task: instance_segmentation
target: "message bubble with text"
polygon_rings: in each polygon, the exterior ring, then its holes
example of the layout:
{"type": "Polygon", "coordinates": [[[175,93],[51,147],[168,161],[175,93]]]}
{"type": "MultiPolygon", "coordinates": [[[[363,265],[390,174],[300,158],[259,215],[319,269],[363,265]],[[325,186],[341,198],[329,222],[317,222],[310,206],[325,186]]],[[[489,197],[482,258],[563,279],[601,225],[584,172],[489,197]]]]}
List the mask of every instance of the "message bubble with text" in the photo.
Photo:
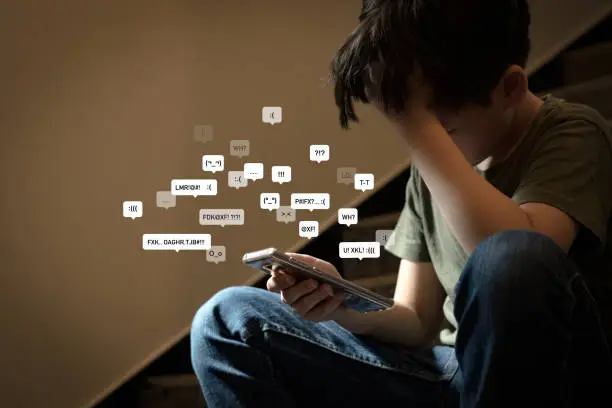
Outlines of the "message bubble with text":
{"type": "Polygon", "coordinates": [[[263,163],[245,163],[243,169],[244,175],[247,180],[252,180],[254,181],[259,179],[263,179],[264,173],[264,167],[263,163]]]}
{"type": "Polygon", "coordinates": [[[338,211],[338,223],[344,225],[349,226],[357,224],[358,220],[358,208],[340,208],[338,211]]]}
{"type": "Polygon", "coordinates": [[[330,208],[330,195],[327,193],[291,193],[291,208],[296,209],[305,209],[310,211],[330,208]]]}
{"type": "Polygon", "coordinates": [[[217,180],[213,179],[173,179],[171,183],[171,194],[177,196],[191,196],[195,197],[200,196],[210,196],[217,195],[217,180]]]}
{"type": "Polygon", "coordinates": [[[291,171],[291,166],[272,166],[272,181],[281,184],[285,182],[290,182],[292,178],[291,171]]]}
{"type": "Polygon", "coordinates": [[[237,189],[245,187],[248,185],[248,181],[244,175],[244,171],[229,171],[228,174],[228,186],[237,189]]]}
{"type": "Polygon", "coordinates": [[[280,193],[260,193],[260,208],[269,210],[270,211],[280,208],[280,193]]]}
{"type": "Polygon", "coordinates": [[[381,246],[385,246],[388,242],[392,242],[390,243],[393,244],[393,230],[391,229],[381,229],[375,231],[375,240],[380,243],[381,246]]]}
{"type": "Polygon", "coordinates": [[[324,161],[330,161],[330,145],[310,145],[310,160],[320,163],[324,161]]]}
{"type": "Polygon", "coordinates": [[[143,216],[143,205],[142,201],[123,201],[123,218],[131,218],[133,221],[135,218],[139,218],[143,216]]]}
{"type": "Polygon", "coordinates": [[[194,139],[196,142],[205,143],[209,142],[213,140],[213,127],[210,125],[195,125],[194,128],[194,139]]]}
{"type": "Polygon", "coordinates": [[[262,122],[272,125],[282,122],[282,107],[262,107],[262,122]]]}
{"type": "Polygon", "coordinates": [[[313,238],[318,236],[319,232],[319,221],[300,221],[298,226],[299,232],[299,237],[305,237],[309,239],[313,238]]]}
{"type": "Polygon", "coordinates": [[[356,173],[354,176],[354,186],[355,190],[365,191],[374,189],[374,175],[366,173],[356,173]]]}
{"type": "Polygon", "coordinates": [[[296,220],[296,210],[293,209],[289,206],[279,206],[276,211],[276,220],[279,222],[283,222],[287,224],[288,223],[297,221],[296,220]]]}
{"type": "Polygon", "coordinates": [[[230,155],[241,158],[245,157],[250,155],[250,140],[231,140],[230,143],[230,155]]]}
{"type": "Polygon", "coordinates": [[[158,191],[156,194],[156,204],[158,208],[162,208],[167,209],[176,207],[176,196],[172,195],[172,191],[158,191]]]}
{"type": "Polygon", "coordinates": [[[143,234],[142,244],[144,250],[173,250],[177,252],[187,250],[200,250],[204,251],[210,249],[211,245],[211,234],[143,234]]]}
{"type": "Polygon", "coordinates": [[[226,247],[222,245],[212,245],[206,252],[206,260],[209,262],[213,262],[216,264],[226,261],[226,247]]]}
{"type": "Polygon", "coordinates": [[[245,221],[245,214],[244,209],[200,209],[199,216],[199,225],[217,225],[223,227],[227,225],[244,225],[245,221]]]}
{"type": "Polygon", "coordinates": [[[337,182],[341,184],[348,184],[346,185],[354,184],[354,177],[358,170],[354,167],[341,167],[337,169],[337,182]]]}
{"type": "Polygon", "coordinates": [[[339,245],[339,258],[352,258],[361,260],[365,258],[380,258],[380,242],[341,242],[339,245]]]}
{"type": "Polygon", "coordinates": [[[224,171],[224,155],[203,155],[202,160],[202,169],[205,171],[214,173],[218,171],[224,171]]]}

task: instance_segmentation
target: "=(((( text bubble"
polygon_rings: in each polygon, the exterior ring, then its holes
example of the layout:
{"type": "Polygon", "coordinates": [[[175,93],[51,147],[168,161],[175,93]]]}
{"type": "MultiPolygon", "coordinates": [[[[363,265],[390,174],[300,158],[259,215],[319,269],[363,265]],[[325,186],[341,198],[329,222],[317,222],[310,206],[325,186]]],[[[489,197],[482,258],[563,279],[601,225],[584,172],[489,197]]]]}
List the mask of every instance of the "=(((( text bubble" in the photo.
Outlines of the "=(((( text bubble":
{"type": "Polygon", "coordinates": [[[259,179],[263,179],[264,173],[264,167],[263,163],[245,163],[243,169],[244,175],[247,180],[252,180],[254,181],[259,179]]]}
{"type": "Polygon", "coordinates": [[[248,181],[244,175],[244,171],[228,171],[228,187],[232,187],[237,189],[246,187],[248,185],[248,181]]]}
{"type": "Polygon", "coordinates": [[[340,208],[338,211],[338,223],[344,225],[349,226],[357,224],[358,220],[358,208],[340,208]]]}
{"type": "Polygon", "coordinates": [[[267,106],[262,108],[262,122],[272,125],[282,122],[282,107],[271,107],[267,106]]]}
{"type": "Polygon", "coordinates": [[[380,243],[381,246],[385,246],[388,242],[392,242],[390,243],[393,244],[393,235],[392,235],[394,230],[390,229],[380,229],[375,231],[375,240],[380,243]]]}
{"type": "Polygon", "coordinates": [[[289,206],[279,206],[276,211],[276,220],[279,222],[283,222],[287,224],[288,223],[297,221],[296,220],[296,211],[289,206]]]}
{"type": "Polygon", "coordinates": [[[236,157],[242,158],[250,155],[250,140],[230,140],[230,155],[236,157]]]}
{"type": "Polygon", "coordinates": [[[281,184],[285,182],[290,182],[292,178],[291,173],[291,166],[272,166],[272,181],[281,184]]]}
{"type": "Polygon", "coordinates": [[[200,196],[210,196],[217,195],[217,180],[213,179],[173,179],[171,183],[171,191],[174,196],[191,196],[195,197],[200,196]]]}
{"type": "Polygon", "coordinates": [[[224,171],[224,155],[203,155],[202,160],[202,169],[207,172],[211,172],[214,173],[218,171],[224,171]]]}
{"type": "Polygon", "coordinates": [[[222,245],[212,245],[206,252],[206,260],[209,262],[213,262],[216,264],[226,261],[226,247],[222,245]]]}
{"type": "Polygon", "coordinates": [[[291,208],[296,209],[304,209],[312,211],[322,209],[330,209],[330,195],[327,193],[291,193],[291,208]]]}
{"type": "Polygon", "coordinates": [[[341,167],[337,169],[337,182],[341,184],[345,184],[349,185],[354,184],[354,177],[358,170],[354,167],[341,167]]]}
{"type": "Polygon", "coordinates": [[[310,145],[310,160],[319,163],[330,160],[330,145],[310,145]]]}
{"type": "Polygon", "coordinates": [[[139,218],[143,216],[143,205],[142,201],[123,201],[123,217],[132,219],[139,218]]]}
{"type": "Polygon", "coordinates": [[[355,190],[365,191],[374,189],[374,175],[370,173],[358,173],[354,175],[354,186],[355,190]]]}
{"type": "Polygon", "coordinates": [[[269,210],[270,211],[274,210],[280,207],[280,193],[260,193],[260,208],[269,210]]]}
{"type": "Polygon", "coordinates": [[[143,234],[142,244],[144,250],[173,250],[177,252],[187,250],[199,250],[203,251],[208,250],[211,246],[211,234],[143,234]]]}
{"type": "Polygon", "coordinates": [[[299,237],[305,237],[309,239],[313,238],[318,236],[319,232],[319,221],[300,221],[298,226],[299,232],[299,237]]]}
{"type": "Polygon", "coordinates": [[[244,225],[245,221],[245,214],[244,209],[201,209],[199,213],[199,225],[217,225],[223,227],[227,225],[244,225]]]}
{"type": "Polygon", "coordinates": [[[341,242],[339,245],[339,258],[352,258],[361,260],[365,258],[380,258],[380,242],[341,242]]]}

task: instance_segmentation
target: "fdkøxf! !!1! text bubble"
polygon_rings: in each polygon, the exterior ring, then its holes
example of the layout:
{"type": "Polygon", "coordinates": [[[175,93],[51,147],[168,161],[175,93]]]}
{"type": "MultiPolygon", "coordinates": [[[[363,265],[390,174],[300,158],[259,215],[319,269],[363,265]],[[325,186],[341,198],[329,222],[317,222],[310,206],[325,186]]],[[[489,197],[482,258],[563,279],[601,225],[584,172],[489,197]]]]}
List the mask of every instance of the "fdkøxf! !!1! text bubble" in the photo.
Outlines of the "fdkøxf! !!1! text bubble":
{"type": "Polygon", "coordinates": [[[200,209],[199,214],[199,225],[217,225],[223,227],[227,225],[244,225],[245,221],[245,214],[244,209],[200,209]]]}
{"type": "Polygon", "coordinates": [[[242,158],[250,155],[250,140],[231,140],[230,143],[230,155],[236,157],[242,158]]]}
{"type": "Polygon", "coordinates": [[[358,208],[340,208],[338,211],[338,223],[342,225],[350,226],[358,223],[358,208]]]}
{"type": "Polygon", "coordinates": [[[173,251],[198,250],[203,251],[208,250],[211,246],[211,234],[143,234],[142,245],[144,250],[162,250],[173,251]]]}
{"type": "Polygon", "coordinates": [[[217,180],[213,179],[173,179],[171,183],[171,194],[177,196],[191,196],[195,197],[200,196],[210,196],[217,195],[217,180]]]}
{"type": "Polygon", "coordinates": [[[280,207],[280,193],[260,193],[260,208],[265,209],[271,211],[276,209],[280,207]]]}
{"type": "Polygon", "coordinates": [[[318,236],[319,232],[319,221],[300,221],[298,225],[299,233],[299,237],[305,237],[311,239],[318,236]]]}
{"type": "Polygon", "coordinates": [[[361,260],[365,258],[380,258],[380,243],[376,242],[341,242],[339,245],[339,258],[350,258],[357,259],[361,260]]]}
{"type": "Polygon", "coordinates": [[[291,193],[291,208],[296,209],[304,209],[312,211],[314,210],[329,209],[330,207],[330,197],[329,193],[291,193]]]}
{"type": "Polygon", "coordinates": [[[219,172],[224,170],[224,155],[203,155],[202,160],[202,169],[206,172],[213,172],[211,173],[219,172]]]}

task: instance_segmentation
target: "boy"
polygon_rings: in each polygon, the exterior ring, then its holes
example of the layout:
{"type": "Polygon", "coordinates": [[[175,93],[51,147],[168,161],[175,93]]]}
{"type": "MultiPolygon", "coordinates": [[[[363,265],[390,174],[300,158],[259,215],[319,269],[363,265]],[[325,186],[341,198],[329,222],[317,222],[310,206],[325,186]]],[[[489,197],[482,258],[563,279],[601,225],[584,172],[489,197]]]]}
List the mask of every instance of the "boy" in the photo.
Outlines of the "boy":
{"type": "MultiPolygon", "coordinates": [[[[608,276],[612,237],[612,137],[603,118],[592,109],[550,97],[540,99],[529,91],[524,68],[529,49],[529,12],[526,0],[365,0],[358,27],[339,50],[331,67],[342,127],[357,119],[353,109],[353,100],[374,104],[393,124],[405,141],[412,160],[411,178],[407,186],[405,207],[386,249],[402,259],[392,309],[367,313],[344,308],[342,295],[309,281],[297,282],[281,271],[268,280],[268,290],[281,293],[282,305],[275,294],[255,288],[225,288],[205,304],[195,317],[192,333],[192,361],[209,407],[386,406],[427,407],[552,407],[589,406],[611,386],[612,361],[595,302],[584,281],[608,276]],[[439,333],[444,321],[451,326],[439,333]]],[[[332,264],[304,255],[292,255],[338,276],[332,264]]]]}

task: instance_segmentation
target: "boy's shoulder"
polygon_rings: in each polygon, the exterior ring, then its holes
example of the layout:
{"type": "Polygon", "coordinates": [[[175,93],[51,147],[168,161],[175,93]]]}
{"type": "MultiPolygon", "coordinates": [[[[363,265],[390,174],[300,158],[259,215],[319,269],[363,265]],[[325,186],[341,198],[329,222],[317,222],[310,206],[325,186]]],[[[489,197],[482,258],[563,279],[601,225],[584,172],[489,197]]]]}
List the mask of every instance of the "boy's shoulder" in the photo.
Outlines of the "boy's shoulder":
{"type": "Polygon", "coordinates": [[[558,126],[566,127],[575,124],[582,124],[586,123],[599,129],[610,138],[611,128],[610,122],[603,117],[597,110],[585,104],[567,101],[549,94],[542,98],[544,102],[543,111],[538,121],[534,125],[540,128],[541,133],[554,129],[558,126]]]}

